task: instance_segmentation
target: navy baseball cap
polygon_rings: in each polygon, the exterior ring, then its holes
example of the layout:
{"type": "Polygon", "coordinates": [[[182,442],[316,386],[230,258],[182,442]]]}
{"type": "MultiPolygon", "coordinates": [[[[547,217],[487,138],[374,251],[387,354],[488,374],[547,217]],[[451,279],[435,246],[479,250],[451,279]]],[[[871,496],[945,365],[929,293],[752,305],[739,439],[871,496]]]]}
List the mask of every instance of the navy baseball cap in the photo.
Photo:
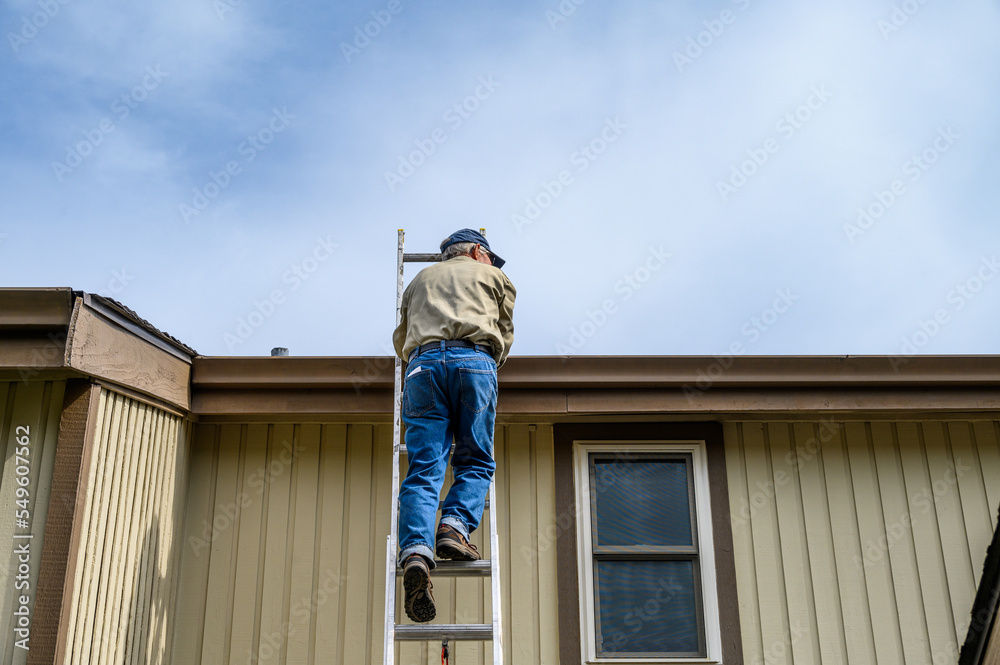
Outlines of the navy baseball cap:
{"type": "Polygon", "coordinates": [[[487,239],[477,231],[466,228],[455,232],[443,241],[440,246],[441,253],[450,245],[460,242],[469,242],[479,244],[487,251],[494,266],[501,269],[506,261],[491,251],[487,239]]]}

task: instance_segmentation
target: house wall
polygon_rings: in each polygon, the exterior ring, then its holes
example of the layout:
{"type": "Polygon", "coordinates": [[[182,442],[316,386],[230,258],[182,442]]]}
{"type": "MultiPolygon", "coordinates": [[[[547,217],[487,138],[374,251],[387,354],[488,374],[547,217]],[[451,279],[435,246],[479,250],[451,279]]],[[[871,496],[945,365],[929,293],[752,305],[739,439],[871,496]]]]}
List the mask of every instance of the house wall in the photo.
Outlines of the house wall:
{"type": "MultiPolygon", "coordinates": [[[[1,554],[7,565],[0,566],[0,661],[3,665],[26,662],[28,651],[15,645],[23,636],[15,633],[18,619],[15,613],[21,610],[20,596],[29,597],[29,612],[33,611],[48,509],[59,420],[66,381],[12,381],[0,383],[0,429],[4,454],[0,479],[0,543],[5,551],[1,554]],[[28,478],[25,488],[29,494],[29,503],[25,509],[17,505],[19,483],[17,478],[28,478]],[[18,438],[24,435],[27,427],[28,456],[20,459],[18,438]],[[15,510],[27,509],[30,515],[27,528],[20,525],[15,510]],[[26,546],[30,550],[25,563],[15,551],[26,546]],[[22,564],[27,564],[28,572],[25,580],[21,571],[22,564]]],[[[31,647],[30,636],[26,646],[31,647]]]]}
{"type": "Polygon", "coordinates": [[[725,424],[727,464],[744,654],[747,663],[955,663],[969,624],[970,612],[1000,503],[1000,422],[985,421],[812,422],[754,422],[725,424]]]}
{"type": "Polygon", "coordinates": [[[78,516],[76,549],[71,554],[67,600],[60,626],[58,663],[157,663],[180,662],[171,659],[168,649],[174,597],[177,541],[185,494],[190,425],[182,417],[124,395],[102,388],[99,401],[89,465],[81,470],[81,491],[86,493],[78,516]]]}
{"type": "MultiPolygon", "coordinates": [[[[1000,423],[993,421],[909,421],[835,422],[726,422],[723,428],[745,663],[954,663],[965,630],[1000,495],[1000,423]]],[[[173,661],[189,663],[376,663],[382,661],[385,539],[389,520],[391,428],[388,424],[253,424],[199,424],[195,430],[185,517],[173,661]]],[[[505,655],[508,663],[558,663],[558,637],[555,542],[560,522],[572,517],[555,513],[552,425],[498,426],[496,442],[505,655]]],[[[489,597],[489,581],[434,579],[440,622],[485,623],[489,597]]],[[[396,662],[440,663],[437,645],[403,644],[396,662]]],[[[452,663],[489,663],[480,644],[454,644],[452,663]]],[[[489,554],[479,530],[475,542],[489,554]]]]}
{"type": "MultiPolygon", "coordinates": [[[[384,566],[389,519],[392,429],[387,425],[351,424],[222,424],[196,427],[182,558],[182,573],[173,656],[176,663],[380,663],[383,656],[384,566]]],[[[554,510],[551,428],[518,425],[498,428],[496,439],[498,514],[504,575],[502,604],[507,663],[556,663],[555,531],[554,510]]],[[[489,580],[434,578],[439,622],[489,623],[489,580]]],[[[410,643],[399,646],[397,663],[440,663],[440,646],[410,643]]],[[[452,663],[492,663],[482,643],[453,643],[452,663]]],[[[489,557],[485,524],[472,541],[489,557]]]]}

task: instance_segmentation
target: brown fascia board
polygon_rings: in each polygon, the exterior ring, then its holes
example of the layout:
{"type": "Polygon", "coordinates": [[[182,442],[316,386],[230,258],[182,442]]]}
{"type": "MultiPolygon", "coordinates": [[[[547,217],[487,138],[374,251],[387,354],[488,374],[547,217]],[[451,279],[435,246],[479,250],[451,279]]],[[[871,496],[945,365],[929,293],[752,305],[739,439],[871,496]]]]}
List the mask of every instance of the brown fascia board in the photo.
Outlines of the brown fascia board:
{"type": "MultiPolygon", "coordinates": [[[[1000,388],[1000,355],[957,355],[953,356],[915,356],[907,358],[891,356],[597,356],[510,356],[498,375],[500,387],[528,389],[741,388],[872,388],[883,387],[932,388],[1000,388]]],[[[193,359],[192,388],[195,392],[217,389],[348,389],[354,391],[392,389],[394,376],[394,359],[386,356],[362,357],[215,357],[198,356],[193,359]]]]}
{"type": "Polygon", "coordinates": [[[23,331],[66,329],[69,325],[73,309],[74,291],[68,287],[56,287],[52,288],[0,288],[0,331],[6,335],[23,331]]]}

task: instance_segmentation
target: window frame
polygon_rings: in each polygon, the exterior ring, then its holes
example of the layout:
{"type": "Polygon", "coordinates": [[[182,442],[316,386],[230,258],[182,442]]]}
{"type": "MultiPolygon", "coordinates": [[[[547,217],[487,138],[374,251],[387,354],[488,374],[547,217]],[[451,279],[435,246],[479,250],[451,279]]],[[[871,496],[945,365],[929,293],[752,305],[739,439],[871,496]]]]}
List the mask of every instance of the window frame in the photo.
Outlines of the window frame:
{"type": "Polygon", "coordinates": [[[710,487],[706,441],[693,439],[580,439],[573,440],[572,458],[577,518],[577,561],[580,607],[581,662],[588,664],[619,663],[696,663],[701,664],[722,663],[723,653],[720,621],[710,487]],[[680,656],[676,657],[598,657],[596,642],[598,630],[594,585],[594,564],[590,457],[591,453],[644,454],[682,454],[691,456],[691,474],[693,478],[694,512],[697,522],[693,525],[698,544],[695,568],[699,574],[700,588],[696,596],[696,605],[700,610],[698,621],[703,630],[705,657],[680,656]]]}

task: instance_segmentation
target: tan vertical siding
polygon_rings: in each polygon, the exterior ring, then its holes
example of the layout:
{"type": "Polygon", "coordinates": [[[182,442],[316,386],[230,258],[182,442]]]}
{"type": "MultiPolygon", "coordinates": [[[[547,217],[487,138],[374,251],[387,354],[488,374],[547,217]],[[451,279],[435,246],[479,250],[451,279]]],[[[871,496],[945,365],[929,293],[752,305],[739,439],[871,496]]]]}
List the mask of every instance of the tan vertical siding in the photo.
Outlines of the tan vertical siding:
{"type": "Polygon", "coordinates": [[[175,576],[176,540],[178,535],[187,464],[187,424],[181,418],[157,408],[109,390],[101,390],[91,467],[87,469],[88,487],[72,589],[72,602],[66,626],[66,650],[58,662],[73,663],[170,663],[168,648],[175,576]]]}
{"type": "Polygon", "coordinates": [[[28,652],[16,646],[18,636],[13,632],[16,624],[14,613],[21,606],[16,600],[23,595],[29,596],[29,612],[33,608],[38,578],[50,492],[59,420],[65,388],[64,381],[27,381],[23,382],[0,382],[0,419],[4,456],[0,481],[0,540],[4,564],[0,569],[0,664],[26,663],[28,652]],[[17,525],[15,510],[22,510],[16,503],[19,477],[27,477],[30,496],[28,528],[17,525]],[[17,579],[19,563],[13,549],[28,543],[30,553],[27,589],[16,589],[16,584],[25,582],[17,579]],[[16,431],[21,425],[28,428],[29,446],[28,465],[20,464],[17,458],[17,437],[24,432],[16,431]],[[29,473],[25,476],[17,473],[17,466],[28,466],[29,473]],[[15,539],[15,534],[32,536],[15,539]]]}
{"type": "MultiPolygon", "coordinates": [[[[196,427],[184,531],[179,597],[173,654],[176,663],[377,663],[382,661],[385,537],[388,531],[391,448],[391,428],[386,425],[350,424],[245,425],[227,424],[196,427]]],[[[508,663],[557,664],[555,564],[555,519],[552,427],[514,425],[496,430],[498,516],[501,531],[505,644],[508,663]]],[[[449,623],[489,623],[490,591],[488,580],[435,578],[438,621],[449,623]]],[[[440,663],[440,644],[405,643],[398,647],[397,663],[440,663]]],[[[452,644],[452,663],[490,663],[492,652],[479,643],[452,644]]],[[[489,556],[485,522],[472,540],[489,556]]]]}
{"type": "Polygon", "coordinates": [[[752,422],[725,425],[728,474],[744,655],[747,663],[954,663],[968,627],[970,612],[1000,498],[1000,423],[995,421],[818,423],[752,422]]]}
{"type": "MultiPolygon", "coordinates": [[[[726,454],[744,655],[747,663],[907,663],[952,662],[964,633],[1000,493],[1000,422],[842,422],[733,422],[725,425],[726,454]]],[[[382,659],[383,566],[388,519],[391,431],[387,425],[350,424],[198,425],[192,457],[173,655],[177,663],[377,663],[382,659]]],[[[560,522],[572,516],[555,515],[552,427],[512,424],[497,429],[498,509],[504,574],[502,598],[507,663],[556,663],[558,649],[555,541],[560,522]]],[[[434,580],[440,622],[473,623],[489,621],[490,591],[487,580],[434,580]]],[[[396,662],[438,664],[439,644],[403,643],[396,662]]],[[[460,643],[452,646],[453,663],[489,663],[482,644],[460,643]]],[[[473,540],[488,555],[482,527],[473,540]]]]}

